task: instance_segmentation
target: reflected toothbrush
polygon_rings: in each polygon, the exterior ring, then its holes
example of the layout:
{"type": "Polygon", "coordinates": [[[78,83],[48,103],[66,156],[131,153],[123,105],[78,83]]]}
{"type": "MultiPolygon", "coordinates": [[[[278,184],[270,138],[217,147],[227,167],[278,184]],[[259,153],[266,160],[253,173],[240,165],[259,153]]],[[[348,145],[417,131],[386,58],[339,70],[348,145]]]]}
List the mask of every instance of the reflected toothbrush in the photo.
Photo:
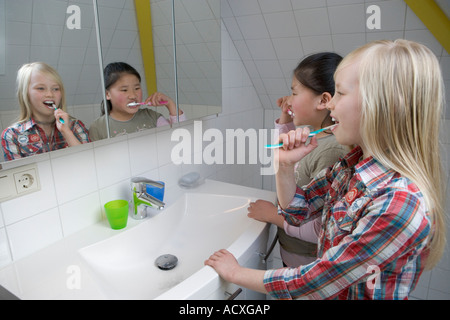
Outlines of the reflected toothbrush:
{"type": "MultiPolygon", "coordinates": [[[[53,108],[56,111],[58,109],[53,101],[46,101],[44,102],[49,108],[53,108]]],[[[60,118],[59,117],[59,121],[62,125],[63,124],[65,123],[64,119],[60,118]]]]}
{"type": "MultiPolygon", "coordinates": [[[[338,124],[333,124],[333,125],[326,127],[309,133],[308,137],[312,137],[317,134],[324,131],[328,130],[336,126],[338,124]]],[[[271,144],[265,145],[265,148],[272,149],[279,148],[283,146],[283,143],[278,143],[280,144],[270,145],[271,144]]]]}
{"type": "MultiPolygon", "coordinates": [[[[143,105],[152,106],[152,103],[151,102],[147,103],[143,102],[133,102],[126,105],[129,107],[141,106],[143,105]]],[[[160,104],[163,105],[168,103],[168,101],[161,101],[160,104]]]]}

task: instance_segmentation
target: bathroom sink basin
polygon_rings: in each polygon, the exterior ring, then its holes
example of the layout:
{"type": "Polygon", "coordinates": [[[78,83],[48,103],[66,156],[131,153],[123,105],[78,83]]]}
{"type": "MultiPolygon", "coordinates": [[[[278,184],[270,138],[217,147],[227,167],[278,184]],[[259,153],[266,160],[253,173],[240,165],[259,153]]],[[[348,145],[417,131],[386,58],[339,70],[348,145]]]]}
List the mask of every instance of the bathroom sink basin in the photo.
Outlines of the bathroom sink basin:
{"type": "Polygon", "coordinates": [[[224,248],[239,248],[235,254],[244,246],[243,241],[251,244],[266,227],[266,224],[247,217],[247,208],[250,202],[257,198],[241,196],[233,196],[203,193],[186,193],[175,202],[137,226],[112,237],[79,250],[80,255],[88,270],[108,299],[154,299],[162,294],[200,271],[207,272],[211,276],[218,277],[211,267],[204,267],[204,262],[214,251],[224,248]],[[170,270],[162,270],[157,267],[155,260],[162,255],[174,255],[178,260],[176,267],[170,270]]]}

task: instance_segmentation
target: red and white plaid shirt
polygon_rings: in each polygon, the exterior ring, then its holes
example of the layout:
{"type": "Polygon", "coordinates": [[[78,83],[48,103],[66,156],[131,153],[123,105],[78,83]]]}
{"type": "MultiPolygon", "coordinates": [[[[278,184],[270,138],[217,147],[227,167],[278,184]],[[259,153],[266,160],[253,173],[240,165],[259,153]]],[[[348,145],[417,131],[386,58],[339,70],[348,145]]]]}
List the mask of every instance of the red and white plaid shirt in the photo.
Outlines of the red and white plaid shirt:
{"type": "MultiPolygon", "coordinates": [[[[3,131],[1,142],[5,160],[7,161],[17,159],[64,148],[68,146],[61,132],[57,128],[55,123],[52,135],[49,140],[42,128],[32,119],[27,121],[17,122],[3,131]]],[[[86,143],[90,142],[88,131],[80,120],[70,120],[71,129],[78,140],[82,143],[86,143]]]]}
{"type": "Polygon", "coordinates": [[[415,287],[424,267],[424,263],[428,254],[428,245],[432,236],[432,227],[422,193],[412,181],[396,172],[385,168],[381,163],[372,157],[362,160],[362,150],[358,147],[333,166],[324,170],[307,186],[297,189],[295,196],[287,209],[279,208],[279,213],[285,216],[286,222],[296,225],[322,215],[322,228],[318,246],[318,259],[313,263],[295,268],[287,268],[276,270],[268,270],[265,274],[264,284],[269,293],[279,299],[303,298],[308,299],[407,299],[410,293],[415,287]]]}

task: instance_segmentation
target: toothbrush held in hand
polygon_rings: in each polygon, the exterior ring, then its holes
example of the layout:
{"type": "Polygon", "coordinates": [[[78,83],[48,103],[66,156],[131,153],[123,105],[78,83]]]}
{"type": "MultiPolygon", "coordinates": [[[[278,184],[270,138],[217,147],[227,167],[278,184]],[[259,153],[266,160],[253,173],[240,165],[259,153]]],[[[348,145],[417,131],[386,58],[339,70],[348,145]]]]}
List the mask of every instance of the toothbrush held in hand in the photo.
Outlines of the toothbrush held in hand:
{"type": "MultiPolygon", "coordinates": [[[[152,106],[152,103],[151,102],[147,103],[143,102],[134,102],[127,104],[128,107],[132,107],[144,105],[152,106]]],[[[160,104],[163,105],[168,103],[168,101],[161,101],[160,104]]]]}
{"type": "MultiPolygon", "coordinates": [[[[49,108],[53,108],[56,111],[58,109],[53,101],[46,101],[44,102],[49,108]]],[[[62,125],[63,124],[65,123],[64,119],[60,118],[59,117],[59,121],[62,125]]]]}
{"type": "MultiPolygon", "coordinates": [[[[338,124],[333,124],[333,125],[326,127],[309,133],[308,137],[312,137],[317,134],[319,133],[330,129],[337,125],[338,124]]],[[[270,145],[265,145],[265,148],[272,149],[279,148],[283,146],[283,143],[278,143],[280,144],[270,145]]]]}
{"type": "MultiPolygon", "coordinates": [[[[64,124],[65,123],[64,119],[62,119],[61,117],[58,119],[61,124],[64,124]]],[[[55,111],[58,109],[54,103],[52,104],[54,105],[52,105],[55,111]]]]}

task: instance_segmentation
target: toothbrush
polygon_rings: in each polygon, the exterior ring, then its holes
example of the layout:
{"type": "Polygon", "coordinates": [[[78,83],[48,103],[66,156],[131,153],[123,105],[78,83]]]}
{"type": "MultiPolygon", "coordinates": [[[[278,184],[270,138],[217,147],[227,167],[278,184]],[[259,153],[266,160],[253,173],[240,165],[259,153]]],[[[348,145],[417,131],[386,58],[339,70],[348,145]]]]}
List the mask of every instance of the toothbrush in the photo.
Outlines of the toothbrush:
{"type": "MultiPolygon", "coordinates": [[[[321,132],[325,131],[332,128],[336,126],[338,124],[333,124],[333,125],[326,127],[309,133],[308,137],[312,137],[317,134],[321,132]]],[[[283,143],[278,143],[280,144],[270,145],[265,145],[265,148],[272,149],[278,148],[283,146],[283,143]]]]}
{"type": "MultiPolygon", "coordinates": [[[[63,124],[65,123],[64,118],[63,120],[60,116],[59,121],[62,125],[63,124]]],[[[52,104],[54,105],[52,105],[55,111],[56,110],[58,109],[54,103],[52,104]]]]}
{"type": "MultiPolygon", "coordinates": [[[[147,103],[143,102],[137,103],[139,102],[133,102],[126,105],[129,107],[131,107],[145,105],[152,106],[152,103],[151,102],[147,103]]],[[[160,104],[166,104],[169,102],[167,101],[161,101],[160,104]]]]}
{"type": "MultiPolygon", "coordinates": [[[[44,103],[48,106],[53,108],[56,111],[58,109],[53,101],[45,101],[44,103]]],[[[63,124],[65,123],[64,119],[60,118],[59,117],[59,121],[62,125],[63,124]]]]}

